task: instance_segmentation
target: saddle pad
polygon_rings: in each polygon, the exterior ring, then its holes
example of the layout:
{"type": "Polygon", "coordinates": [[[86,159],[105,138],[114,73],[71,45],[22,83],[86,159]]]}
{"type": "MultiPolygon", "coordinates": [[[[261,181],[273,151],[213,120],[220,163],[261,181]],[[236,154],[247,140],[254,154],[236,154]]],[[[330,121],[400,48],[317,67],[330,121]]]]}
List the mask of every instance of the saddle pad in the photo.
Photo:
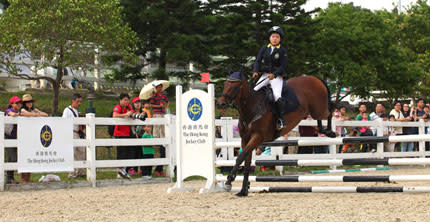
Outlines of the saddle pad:
{"type": "Polygon", "coordinates": [[[282,93],[282,97],[286,102],[285,109],[287,113],[291,112],[296,110],[299,106],[300,105],[297,97],[294,91],[284,83],[282,93]]]}
{"type": "MultiPolygon", "coordinates": [[[[287,102],[285,102],[285,108],[284,108],[286,112],[287,113],[295,111],[299,106],[300,104],[296,95],[294,91],[284,83],[282,91],[282,99],[287,102]]],[[[277,113],[278,112],[277,108],[274,103],[269,103],[270,108],[273,113],[277,113]]]]}

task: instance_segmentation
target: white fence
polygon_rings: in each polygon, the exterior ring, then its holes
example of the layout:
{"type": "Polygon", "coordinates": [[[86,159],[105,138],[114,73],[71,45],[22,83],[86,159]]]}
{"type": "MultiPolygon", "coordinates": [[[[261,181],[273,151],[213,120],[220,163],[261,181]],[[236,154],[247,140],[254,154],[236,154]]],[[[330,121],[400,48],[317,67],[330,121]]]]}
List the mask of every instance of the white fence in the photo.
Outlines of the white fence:
{"type": "MultiPolygon", "coordinates": [[[[360,158],[373,158],[396,157],[424,157],[430,155],[430,151],[425,151],[425,141],[421,140],[421,141],[416,140],[415,142],[418,142],[418,151],[410,152],[384,152],[384,144],[378,142],[376,152],[356,153],[339,153],[336,145],[329,145],[329,153],[325,154],[283,154],[283,147],[271,147],[271,156],[257,156],[257,159],[327,159],[337,159],[360,158]]],[[[363,127],[367,126],[371,127],[375,127],[377,131],[376,136],[384,136],[384,127],[394,126],[395,127],[417,127],[419,136],[425,134],[425,128],[430,126],[430,122],[425,122],[421,120],[418,122],[392,122],[379,120],[377,121],[342,121],[332,120],[333,130],[335,130],[337,126],[346,127],[363,127]]],[[[215,121],[216,125],[221,127],[221,132],[222,138],[217,138],[215,142],[235,142],[240,144],[240,137],[234,137],[233,132],[233,127],[238,125],[238,120],[227,117],[223,119],[215,121]]],[[[229,148],[222,148],[220,155],[218,155],[217,159],[231,160],[235,158],[233,149],[229,148]]],[[[298,126],[317,126],[317,121],[315,120],[302,120],[298,126]]],[[[318,137],[305,137],[310,140],[321,140],[324,138],[318,137]]],[[[289,137],[290,140],[298,139],[298,137],[289,137]]],[[[279,138],[279,140],[286,140],[283,138],[279,138]]],[[[256,157],[254,153],[253,160],[256,157]]],[[[326,124],[325,120],[322,124],[326,124]]]]}
{"type": "MultiPolygon", "coordinates": [[[[95,188],[97,179],[96,172],[97,168],[110,168],[130,166],[150,166],[163,165],[168,167],[167,174],[172,178],[174,174],[173,172],[175,163],[173,158],[175,157],[174,149],[175,145],[174,134],[174,130],[175,116],[167,115],[163,118],[149,118],[145,121],[116,118],[96,118],[94,114],[87,114],[86,117],[72,119],[74,125],[86,125],[86,139],[73,139],[73,146],[86,147],[87,161],[74,161],[74,168],[87,168],[87,179],[95,188]],[[141,139],[122,139],[100,138],[96,138],[96,126],[103,125],[165,125],[165,138],[141,139]],[[119,150],[123,146],[143,146],[146,145],[162,145],[166,147],[166,158],[142,159],[116,160],[96,160],[96,147],[107,146],[117,146],[119,150]]],[[[17,139],[6,139],[2,136],[0,136],[0,187],[0,191],[4,190],[4,172],[10,170],[18,170],[18,163],[4,163],[4,147],[17,147],[17,139]]],[[[17,118],[11,117],[5,117],[4,113],[0,112],[0,134],[4,136],[4,124],[17,124],[17,118]]],[[[60,117],[51,117],[55,119],[60,117]]],[[[25,117],[17,117],[20,118],[27,118],[25,117]]]]}
{"type": "MultiPolygon", "coordinates": [[[[145,121],[115,118],[105,118],[95,117],[94,114],[87,114],[86,117],[73,119],[74,125],[86,125],[86,139],[74,139],[73,146],[87,146],[87,161],[74,161],[74,168],[87,168],[87,179],[95,188],[97,179],[96,172],[97,168],[110,168],[130,166],[148,166],[163,165],[168,167],[167,174],[172,178],[174,173],[175,159],[175,116],[167,114],[165,118],[150,118],[145,121]],[[122,146],[142,146],[145,145],[164,145],[166,148],[166,158],[122,160],[96,160],[96,147],[107,146],[122,146]],[[107,125],[165,125],[165,138],[143,139],[116,139],[96,138],[96,126],[107,125]]],[[[418,151],[414,152],[384,152],[383,143],[378,143],[376,152],[360,153],[346,153],[342,154],[337,152],[336,145],[329,145],[329,154],[283,154],[283,147],[272,147],[271,156],[257,156],[257,159],[336,159],[359,158],[409,157],[421,157],[430,156],[430,151],[425,151],[425,141],[419,141],[418,151]]],[[[425,128],[430,126],[430,122],[412,122],[356,121],[339,121],[333,120],[333,130],[338,126],[355,127],[372,126],[377,128],[377,136],[383,136],[384,127],[390,126],[405,127],[418,127],[419,134],[425,134],[425,128]]],[[[18,143],[16,139],[5,139],[0,135],[0,186],[0,191],[4,190],[4,172],[8,170],[18,170],[18,163],[4,163],[4,147],[17,147],[18,143]]],[[[221,127],[222,138],[217,138],[216,142],[240,142],[240,138],[233,137],[233,126],[237,126],[238,121],[230,118],[220,120],[216,120],[215,124],[221,127]]],[[[4,113],[0,112],[0,134],[4,136],[4,124],[17,124],[17,118],[11,117],[5,117],[4,113]]],[[[235,159],[233,147],[222,148],[218,159],[230,160],[235,159]]],[[[298,125],[305,126],[317,126],[316,120],[304,120],[298,125]]],[[[291,137],[288,139],[297,139],[297,137],[291,137]]],[[[311,139],[322,139],[319,137],[315,137],[311,139]]]]}

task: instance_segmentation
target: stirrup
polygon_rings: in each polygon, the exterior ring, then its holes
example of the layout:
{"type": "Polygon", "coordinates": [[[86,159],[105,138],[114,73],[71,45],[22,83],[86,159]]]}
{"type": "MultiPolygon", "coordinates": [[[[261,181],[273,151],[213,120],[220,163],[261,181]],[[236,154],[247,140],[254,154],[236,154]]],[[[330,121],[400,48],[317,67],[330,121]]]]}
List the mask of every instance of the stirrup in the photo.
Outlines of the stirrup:
{"type": "Polygon", "coordinates": [[[286,125],[284,119],[282,118],[278,118],[276,122],[276,126],[277,130],[281,130],[286,127],[284,126],[286,125]]]}

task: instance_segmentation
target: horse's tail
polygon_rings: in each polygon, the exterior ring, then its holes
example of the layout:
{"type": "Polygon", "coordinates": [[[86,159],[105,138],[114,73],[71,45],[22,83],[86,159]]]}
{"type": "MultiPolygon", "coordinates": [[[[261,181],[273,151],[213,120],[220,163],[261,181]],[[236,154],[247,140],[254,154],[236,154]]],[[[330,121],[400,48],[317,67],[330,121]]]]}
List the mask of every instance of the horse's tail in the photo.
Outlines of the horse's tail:
{"type": "Polygon", "coordinates": [[[331,98],[331,93],[326,81],[319,77],[315,76],[317,78],[323,83],[327,90],[328,103],[329,115],[329,120],[331,119],[333,110],[335,105],[332,101],[331,98]]]}

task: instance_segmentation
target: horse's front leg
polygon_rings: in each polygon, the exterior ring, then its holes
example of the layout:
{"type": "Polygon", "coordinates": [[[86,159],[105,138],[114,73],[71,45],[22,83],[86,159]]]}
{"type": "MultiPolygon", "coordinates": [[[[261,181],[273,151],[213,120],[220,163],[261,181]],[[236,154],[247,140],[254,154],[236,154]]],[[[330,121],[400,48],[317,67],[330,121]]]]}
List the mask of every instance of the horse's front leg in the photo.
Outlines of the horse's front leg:
{"type": "MultiPolygon", "coordinates": [[[[239,168],[245,157],[241,157],[243,153],[242,151],[241,155],[240,153],[236,159],[236,161],[235,165],[230,173],[227,178],[227,180],[225,184],[225,190],[230,191],[232,187],[231,183],[234,181],[235,181],[236,175],[239,168]]],[[[242,149],[247,145],[248,141],[249,140],[245,139],[245,136],[241,135],[242,136],[241,145],[242,149]]]]}
{"type": "Polygon", "coordinates": [[[252,158],[252,149],[251,152],[248,153],[246,157],[244,169],[244,175],[243,179],[242,188],[240,192],[235,195],[239,197],[245,196],[248,196],[248,190],[250,185],[249,180],[250,167],[252,158]]]}
{"type": "MultiPolygon", "coordinates": [[[[240,165],[245,159],[249,154],[249,165],[251,160],[252,156],[252,150],[253,150],[260,145],[263,141],[263,137],[257,134],[254,134],[250,139],[246,146],[242,147],[243,151],[239,156],[236,161],[236,163],[227,179],[227,181],[225,185],[227,190],[231,190],[231,182],[235,179],[237,171],[240,165]]],[[[246,179],[246,194],[242,196],[246,196],[247,194],[247,187],[248,179],[246,179]]],[[[241,197],[241,192],[240,193],[236,195],[241,197]]],[[[249,174],[249,166],[248,167],[248,176],[249,174]]],[[[245,170],[245,175],[246,173],[246,168],[245,170]]]]}

